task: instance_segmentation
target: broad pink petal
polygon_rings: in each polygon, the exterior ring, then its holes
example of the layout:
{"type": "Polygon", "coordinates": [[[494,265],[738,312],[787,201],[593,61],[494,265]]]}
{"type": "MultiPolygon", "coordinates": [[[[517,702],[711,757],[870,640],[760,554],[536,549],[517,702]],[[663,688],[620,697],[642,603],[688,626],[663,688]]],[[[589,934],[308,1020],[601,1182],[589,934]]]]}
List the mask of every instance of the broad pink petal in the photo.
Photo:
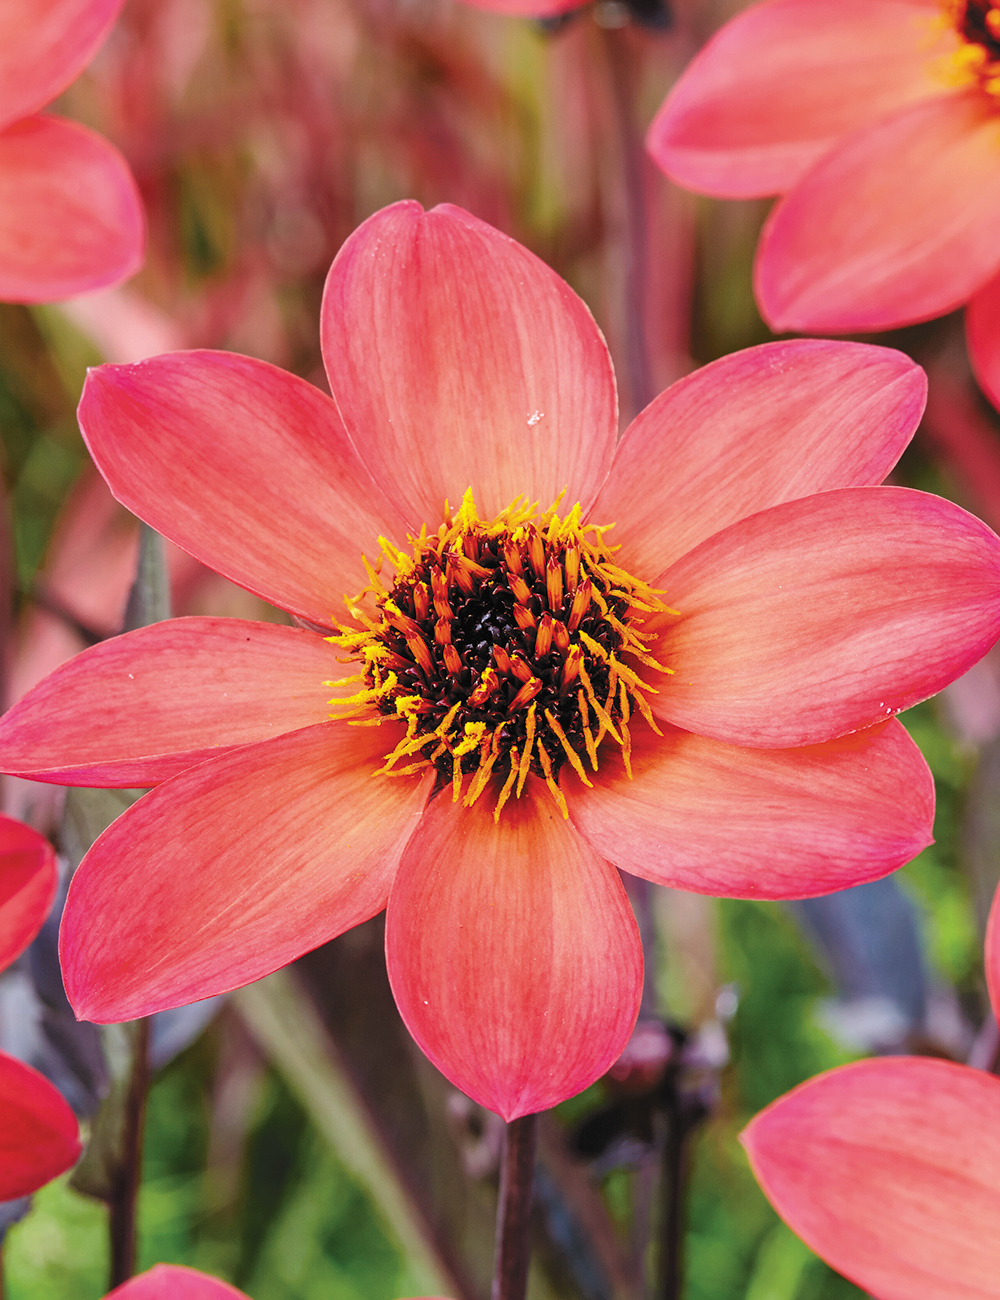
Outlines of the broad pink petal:
{"type": "Polygon", "coordinates": [[[661,738],[643,724],[633,729],[632,780],[614,760],[602,764],[591,790],[570,775],[563,783],[573,822],[598,853],[625,871],[675,888],[725,897],[798,898],[831,892],[883,876],[911,859],[933,840],[934,786],[927,764],[900,722],[893,721],[816,747],[765,750],[738,748],[668,727],[661,738]]]}
{"type": "Polygon", "coordinates": [[[724,26],[693,60],[661,107],[650,128],[647,144],[655,160],[676,182],[694,190],[734,199],[786,192],[844,134],[942,89],[932,78],[933,64],[957,44],[954,34],[943,30],[935,0],[769,0],[752,5],[724,26]]]}
{"type": "Polygon", "coordinates": [[[0,814],[0,971],[14,961],[38,933],[52,906],[58,882],[55,854],[49,842],[30,827],[10,817],[0,814]]]}
{"type": "Polygon", "coordinates": [[[616,394],[609,352],[587,307],[551,269],[513,240],[457,207],[445,205],[425,213],[416,202],[403,202],[378,212],[351,235],[334,261],[326,284],[322,312],[322,346],[332,391],[362,458],[410,526],[437,529],[446,497],[454,507],[471,486],[481,514],[493,515],[520,495],[547,507],[565,488],[567,504],[590,505],[610,463],[617,432],[616,394]]]}
{"type": "Polygon", "coordinates": [[[352,448],[333,402],[309,383],[264,362],[229,352],[177,352],[127,366],[102,366],[89,373],[78,415],[89,450],[116,497],[136,514],[207,565],[276,604],[323,625],[344,616],[344,595],[355,595],[367,583],[361,555],[377,558],[380,533],[405,543],[405,528],[384,500],[352,448]]]}
{"type": "Polygon", "coordinates": [[[654,582],[680,617],[661,616],[657,655],[676,675],[655,678],[660,693],[649,698],[655,714],[684,728],[731,743],[769,748],[814,744],[873,724],[936,692],[978,660],[1000,635],[1000,539],[980,521],[943,499],[900,487],[847,488],[780,505],[732,525],[697,547],[654,582]]]}
{"type": "Polygon", "coordinates": [[[57,300],[124,279],[140,267],[144,254],[145,228],[141,200],[125,160],[106,140],[80,125],[56,117],[38,116],[17,122],[0,132],[0,300],[34,303],[57,300]]]}
{"type": "Polygon", "coordinates": [[[881,330],[935,317],[964,303],[1000,266],[1000,245],[995,237],[1000,219],[1000,119],[987,96],[969,92],[926,101],[851,135],[814,167],[771,214],[758,247],[754,290],[764,317],[775,330],[840,331],[881,330]]]}
{"type": "Polygon", "coordinates": [[[512,16],[537,19],[556,16],[582,7],[581,0],[463,0],[474,7],[489,12],[512,16]]]}
{"type": "Polygon", "coordinates": [[[927,386],[923,371],[900,352],[861,344],[812,340],[796,340],[763,345],[721,358],[670,386],[639,415],[622,437],[608,478],[590,514],[597,523],[616,522],[612,540],[621,547],[616,561],[639,575],[657,574],[711,534],[740,519],[772,505],[832,488],[878,484],[886,476],[911,438],[925,405],[927,386]]]}
{"type": "Polygon", "coordinates": [[[970,298],[966,311],[965,326],[968,351],[977,380],[990,401],[1000,410],[1000,275],[996,275],[970,298]]]}
{"type": "Polygon", "coordinates": [[[123,0],[3,0],[0,10],[0,127],[27,116],[51,101],[82,71],[106,36],[122,7],[123,0]]]}
{"type": "Polygon", "coordinates": [[[61,957],[67,994],[79,1018],[103,1022],[130,1019],[238,987],[265,975],[378,912],[384,906],[402,847],[417,821],[428,793],[428,782],[373,775],[392,742],[381,728],[359,728],[333,721],[240,750],[190,769],[144,797],[97,840],[73,878],[61,927],[61,957]]]}
{"type": "Polygon", "coordinates": [[[994,1013],[1000,1022],[1000,888],[998,888],[992,904],[988,922],[985,944],[985,968],[989,992],[994,1013]]]}
{"type": "Polygon", "coordinates": [[[453,803],[446,789],[433,800],[403,855],[390,895],[386,919],[386,964],[398,1008],[417,1044],[444,1074],[471,1097],[508,1120],[548,1108],[583,1089],[608,1069],[624,1048],[637,1016],[642,980],[642,953],[637,928],[618,874],[563,819],[543,784],[530,779],[520,800],[510,799],[495,825],[491,800],[485,795],[470,810],[453,803]]]}
{"type": "Polygon", "coordinates": [[[862,1061],[812,1079],[772,1104],[753,1120],[741,1136],[755,1174],[778,1212],[815,1252],[879,1300],[1000,1300],[1000,1078],[943,1060],[901,1057],[862,1061]]]}
{"type": "Polygon", "coordinates": [[[0,767],[10,773],[63,784],[125,787],[154,785],[228,749],[265,740],[329,719],[330,681],[355,673],[358,665],[343,663],[343,653],[312,631],[243,620],[205,617],[177,619],[135,631],[91,647],[55,671],[0,719],[0,767]]]}
{"type": "Polygon", "coordinates": [[[0,1053],[0,1201],[28,1195],[70,1167],[77,1159],[81,1150],[77,1121],[61,1094],[37,1071],[5,1053],[0,1053]]]}
{"type": "Polygon", "coordinates": [[[244,1293],[227,1283],[196,1270],[182,1266],[159,1264],[147,1272],[131,1278],[107,1294],[106,1300],[248,1300],[244,1293]]]}

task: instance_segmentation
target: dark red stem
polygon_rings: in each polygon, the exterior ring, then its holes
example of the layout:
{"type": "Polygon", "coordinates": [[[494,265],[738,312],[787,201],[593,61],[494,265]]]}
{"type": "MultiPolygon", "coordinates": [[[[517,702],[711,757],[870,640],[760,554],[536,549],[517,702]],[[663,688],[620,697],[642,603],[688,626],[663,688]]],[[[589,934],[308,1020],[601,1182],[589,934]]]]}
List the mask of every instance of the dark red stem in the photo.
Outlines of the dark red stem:
{"type": "Polygon", "coordinates": [[[536,1115],[528,1115],[512,1121],[507,1125],[500,1188],[497,1223],[495,1269],[490,1300],[525,1300],[531,1246],[530,1237],[532,1192],[536,1139],[536,1115]]]}
{"type": "Polygon", "coordinates": [[[113,1290],[135,1274],[136,1247],[136,1209],[141,1176],[145,1108],[150,1079],[148,1059],[149,1051],[150,1021],[145,1018],[133,1023],[132,1055],[125,1093],[120,1164],[115,1172],[115,1184],[109,1202],[110,1286],[113,1290]]]}

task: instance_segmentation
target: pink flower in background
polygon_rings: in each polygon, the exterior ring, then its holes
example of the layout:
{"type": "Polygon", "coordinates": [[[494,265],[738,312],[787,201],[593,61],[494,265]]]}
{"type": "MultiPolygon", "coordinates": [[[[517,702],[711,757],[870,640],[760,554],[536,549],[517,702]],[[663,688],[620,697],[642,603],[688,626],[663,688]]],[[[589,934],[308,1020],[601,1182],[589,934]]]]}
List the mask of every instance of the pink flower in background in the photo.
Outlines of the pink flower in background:
{"type": "Polygon", "coordinates": [[[29,827],[0,813],[0,970],[5,969],[20,955],[37,934],[53,904],[57,885],[57,874],[53,850],[46,840],[29,827]]]}
{"type": "Polygon", "coordinates": [[[131,1278],[107,1294],[105,1300],[249,1300],[245,1293],[218,1279],[194,1269],[176,1265],[158,1264],[148,1271],[131,1278]]]}
{"type": "Polygon", "coordinates": [[[57,300],[125,278],[141,265],[144,243],[144,220],[138,190],[123,157],[106,140],[79,124],[37,112],[76,78],[105,38],[122,5],[122,0],[5,0],[0,8],[0,301],[39,302],[57,300]]]}
{"type": "MultiPolygon", "coordinates": [[[[894,1057],[859,1062],[813,1078],[772,1104],[751,1122],[742,1137],[756,1176],[778,1212],[815,1252],[879,1300],[997,1300],[1000,1295],[1000,1077],[939,1059],[894,1057]]],[[[987,976],[994,1013],[1000,1013],[1000,894],[993,904],[986,944],[987,976]]]]}
{"type": "Polygon", "coordinates": [[[245,1294],[227,1283],[194,1269],[177,1265],[157,1264],[151,1270],[131,1278],[107,1294],[106,1300],[248,1300],[245,1294]]]}
{"type": "MultiPolygon", "coordinates": [[[[29,1194],[72,1165],[81,1151],[76,1119],[59,1092],[38,1072],[5,1053],[0,1053],[0,1201],[29,1194]]],[[[32,828],[0,814],[0,970],[15,960],[36,935],[51,908],[58,882],[53,848],[32,828]]]]}
{"type": "Polygon", "coordinates": [[[678,184],[730,199],[784,194],[769,217],[756,255],[755,292],[763,315],[773,329],[817,332],[876,331],[924,320],[969,303],[968,338],[980,377],[994,401],[1000,399],[1000,87],[1000,6],[990,0],[763,0],[736,17],[696,57],[665,101],[649,130],[648,145],[655,160],[678,184]]]}
{"type": "Polygon", "coordinates": [[[893,714],[940,688],[982,655],[1000,633],[1000,541],[981,523],[940,498],[878,485],[910,438],[924,406],[924,374],[898,352],[809,340],[768,346],[725,358],[669,388],[634,421],[619,444],[611,358],[588,310],[556,275],[520,246],[459,209],[402,203],[376,214],[349,239],[330,270],[322,311],[323,350],[334,399],[269,364],[227,353],[183,352],[91,373],[79,415],[93,457],[119,500],[202,561],[294,614],[303,627],[214,618],[178,619],[99,644],[57,670],[0,722],[0,762],[6,771],[65,784],[156,786],[98,840],[74,877],[61,946],[67,993],[83,1018],[126,1019],[248,983],[386,908],[386,963],[400,1011],[421,1048],[462,1089],[508,1118],[548,1107],[597,1078],[623,1050],[639,1007],[641,945],[615,866],[659,882],[708,893],[789,898],[837,889],[890,872],[930,842],[933,788],[923,759],[893,714]]]}

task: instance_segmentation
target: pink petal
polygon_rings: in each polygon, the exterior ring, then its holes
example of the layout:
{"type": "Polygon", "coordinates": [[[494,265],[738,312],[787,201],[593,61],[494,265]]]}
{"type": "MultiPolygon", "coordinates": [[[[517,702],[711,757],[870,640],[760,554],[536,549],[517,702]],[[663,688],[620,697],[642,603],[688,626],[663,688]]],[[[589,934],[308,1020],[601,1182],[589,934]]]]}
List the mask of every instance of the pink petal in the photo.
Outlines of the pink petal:
{"type": "Polygon", "coordinates": [[[56,300],[124,279],[139,268],[144,256],[145,226],[140,196],[124,158],[108,141],[80,125],[54,117],[38,116],[17,122],[0,132],[0,300],[35,303],[56,300]]]}
{"type": "Polygon", "coordinates": [[[248,1300],[244,1293],[218,1279],[193,1269],[174,1265],[158,1264],[147,1272],[131,1278],[107,1294],[106,1300],[248,1300]]]}
{"type": "Polygon", "coordinates": [[[999,1300],[1000,1288],[1000,1079],[941,1059],[887,1058],[857,1062],[812,1079],[772,1104],[753,1120],[741,1136],[756,1176],[778,1212],[817,1254],[879,1300],[999,1300]]]}
{"type": "Polygon", "coordinates": [[[1000,248],[995,237],[1000,216],[1000,124],[990,98],[978,93],[962,93],[921,103],[851,136],[824,158],[772,212],[758,248],[754,290],[764,318],[775,330],[843,331],[887,329],[937,316],[964,303],[1000,266],[1000,248]]]}
{"type": "Polygon", "coordinates": [[[996,275],[971,297],[967,306],[965,323],[968,352],[978,382],[993,405],[1000,409],[1000,275],[996,275]]]}
{"type": "Polygon", "coordinates": [[[656,574],[713,533],[746,516],[776,504],[832,488],[878,484],[891,469],[917,427],[928,389],[923,371],[899,351],[859,344],[808,339],[763,345],[721,358],[672,385],[641,413],[622,437],[610,473],[590,514],[597,523],[617,522],[612,540],[621,547],[617,562],[639,575],[656,574]]]}
{"type": "Polygon", "coordinates": [[[940,498],[902,488],[847,488],[779,505],[728,527],[692,551],[654,582],[681,617],[661,616],[657,657],[676,671],[670,678],[657,677],[658,694],[649,700],[657,715],[684,728],[731,743],[769,748],[814,744],[870,725],[935,693],[977,661],[1000,635],[1000,539],[977,519],[940,498]]]}
{"type": "Polygon", "coordinates": [[[84,68],[105,38],[122,7],[123,0],[3,0],[0,10],[0,126],[29,115],[55,98],[84,68]]]}
{"type": "Polygon", "coordinates": [[[344,594],[356,594],[367,582],[360,555],[377,558],[380,533],[405,542],[405,528],[386,504],[353,449],[333,402],[310,384],[267,363],[227,352],[177,352],[127,366],[101,366],[89,374],[79,409],[80,423],[91,454],[119,501],[204,563],[267,599],[315,622],[326,624],[344,616],[344,594]]]}
{"type": "Polygon", "coordinates": [[[384,906],[402,847],[420,816],[429,782],[373,775],[392,742],[379,728],[358,728],[334,721],[242,749],[188,770],[141,799],[97,840],[75,875],[69,893],[61,933],[61,957],[67,994],[79,1018],[104,1022],[124,1020],[207,997],[251,982],[377,913],[384,906]]]}
{"type": "Polygon", "coordinates": [[[581,0],[463,0],[473,7],[489,12],[511,16],[538,19],[560,15],[582,7],[581,0]]]}
{"type": "Polygon", "coordinates": [[[572,778],[563,781],[572,821],[596,851],[625,871],[676,888],[725,897],[800,898],[830,892],[881,877],[914,857],[933,840],[934,785],[923,757],[900,723],[895,721],[818,746],[795,749],[756,750],[737,748],[669,727],[662,739],[644,725],[634,728],[631,781],[617,763],[603,764],[591,791],[572,778]]]}
{"type": "Polygon", "coordinates": [[[80,1155],[81,1149],[76,1118],[59,1092],[37,1071],[5,1053],[0,1053],[0,1202],[30,1194],[70,1167],[80,1155]]]}
{"type": "Polygon", "coordinates": [[[753,5],[724,26],[693,60],[661,107],[649,130],[647,146],[660,167],[679,184],[698,191],[735,199],[786,192],[842,135],[908,104],[942,91],[932,78],[932,65],[957,44],[953,33],[942,32],[935,0],[771,0],[753,5]]]}
{"type": "Polygon", "coordinates": [[[564,820],[543,785],[531,779],[520,800],[509,800],[495,826],[491,801],[485,796],[469,809],[454,805],[447,790],[435,797],[403,855],[390,896],[386,920],[387,970],[400,1013],[421,1049],[458,1088],[508,1120],[545,1109],[582,1090],[607,1070],[624,1048],[637,1016],[642,980],[642,953],[637,928],[619,877],[564,820]]]}
{"type": "Polygon", "coordinates": [[[58,875],[54,852],[48,841],[30,827],[0,813],[0,971],[12,963],[35,937],[52,907],[58,882],[58,875]]]}
{"type": "Polygon", "coordinates": [[[344,655],[312,631],[237,619],[185,618],[143,628],[89,648],[56,670],[0,720],[0,767],[13,774],[64,784],[131,787],[155,785],[205,759],[218,756],[232,748],[265,740],[330,718],[331,681],[356,672],[357,665],[340,662],[344,655]]]}
{"type": "Polygon", "coordinates": [[[1000,888],[998,888],[993,901],[988,922],[985,944],[985,967],[988,987],[994,1013],[1000,1022],[1000,888]]]}
{"type": "Polygon", "coordinates": [[[558,276],[519,244],[460,209],[446,204],[426,213],[415,202],[403,202],[378,212],[351,235],[335,260],[327,280],[322,309],[322,345],[332,391],[362,458],[411,527],[438,527],[446,497],[455,506],[471,486],[480,512],[491,517],[520,494],[546,507],[565,489],[567,506],[577,501],[588,507],[608,469],[617,433],[616,394],[609,353],[588,309],[558,276]]]}

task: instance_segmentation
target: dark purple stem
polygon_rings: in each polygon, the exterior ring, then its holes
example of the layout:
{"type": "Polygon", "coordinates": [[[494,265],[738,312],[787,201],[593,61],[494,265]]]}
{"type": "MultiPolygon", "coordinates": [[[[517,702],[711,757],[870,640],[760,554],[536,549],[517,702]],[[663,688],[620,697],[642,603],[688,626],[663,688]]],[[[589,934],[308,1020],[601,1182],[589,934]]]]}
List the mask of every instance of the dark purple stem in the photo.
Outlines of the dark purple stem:
{"type": "Polygon", "coordinates": [[[490,1300],[525,1300],[531,1246],[530,1237],[532,1193],[536,1139],[536,1115],[528,1115],[512,1121],[507,1125],[500,1188],[497,1223],[495,1269],[490,1300]]]}
{"type": "Polygon", "coordinates": [[[624,335],[626,374],[631,418],[645,407],[655,395],[646,329],[646,302],[648,296],[646,162],[643,139],[636,123],[635,97],[636,69],[624,30],[602,30],[609,67],[614,117],[624,185],[624,335]]]}
{"type": "Polygon", "coordinates": [[[150,1079],[148,1059],[149,1053],[150,1021],[145,1018],[132,1023],[132,1054],[124,1101],[122,1133],[121,1160],[116,1171],[115,1184],[109,1201],[110,1287],[115,1288],[132,1277],[135,1271],[136,1245],[136,1208],[141,1175],[145,1108],[150,1079]]]}

